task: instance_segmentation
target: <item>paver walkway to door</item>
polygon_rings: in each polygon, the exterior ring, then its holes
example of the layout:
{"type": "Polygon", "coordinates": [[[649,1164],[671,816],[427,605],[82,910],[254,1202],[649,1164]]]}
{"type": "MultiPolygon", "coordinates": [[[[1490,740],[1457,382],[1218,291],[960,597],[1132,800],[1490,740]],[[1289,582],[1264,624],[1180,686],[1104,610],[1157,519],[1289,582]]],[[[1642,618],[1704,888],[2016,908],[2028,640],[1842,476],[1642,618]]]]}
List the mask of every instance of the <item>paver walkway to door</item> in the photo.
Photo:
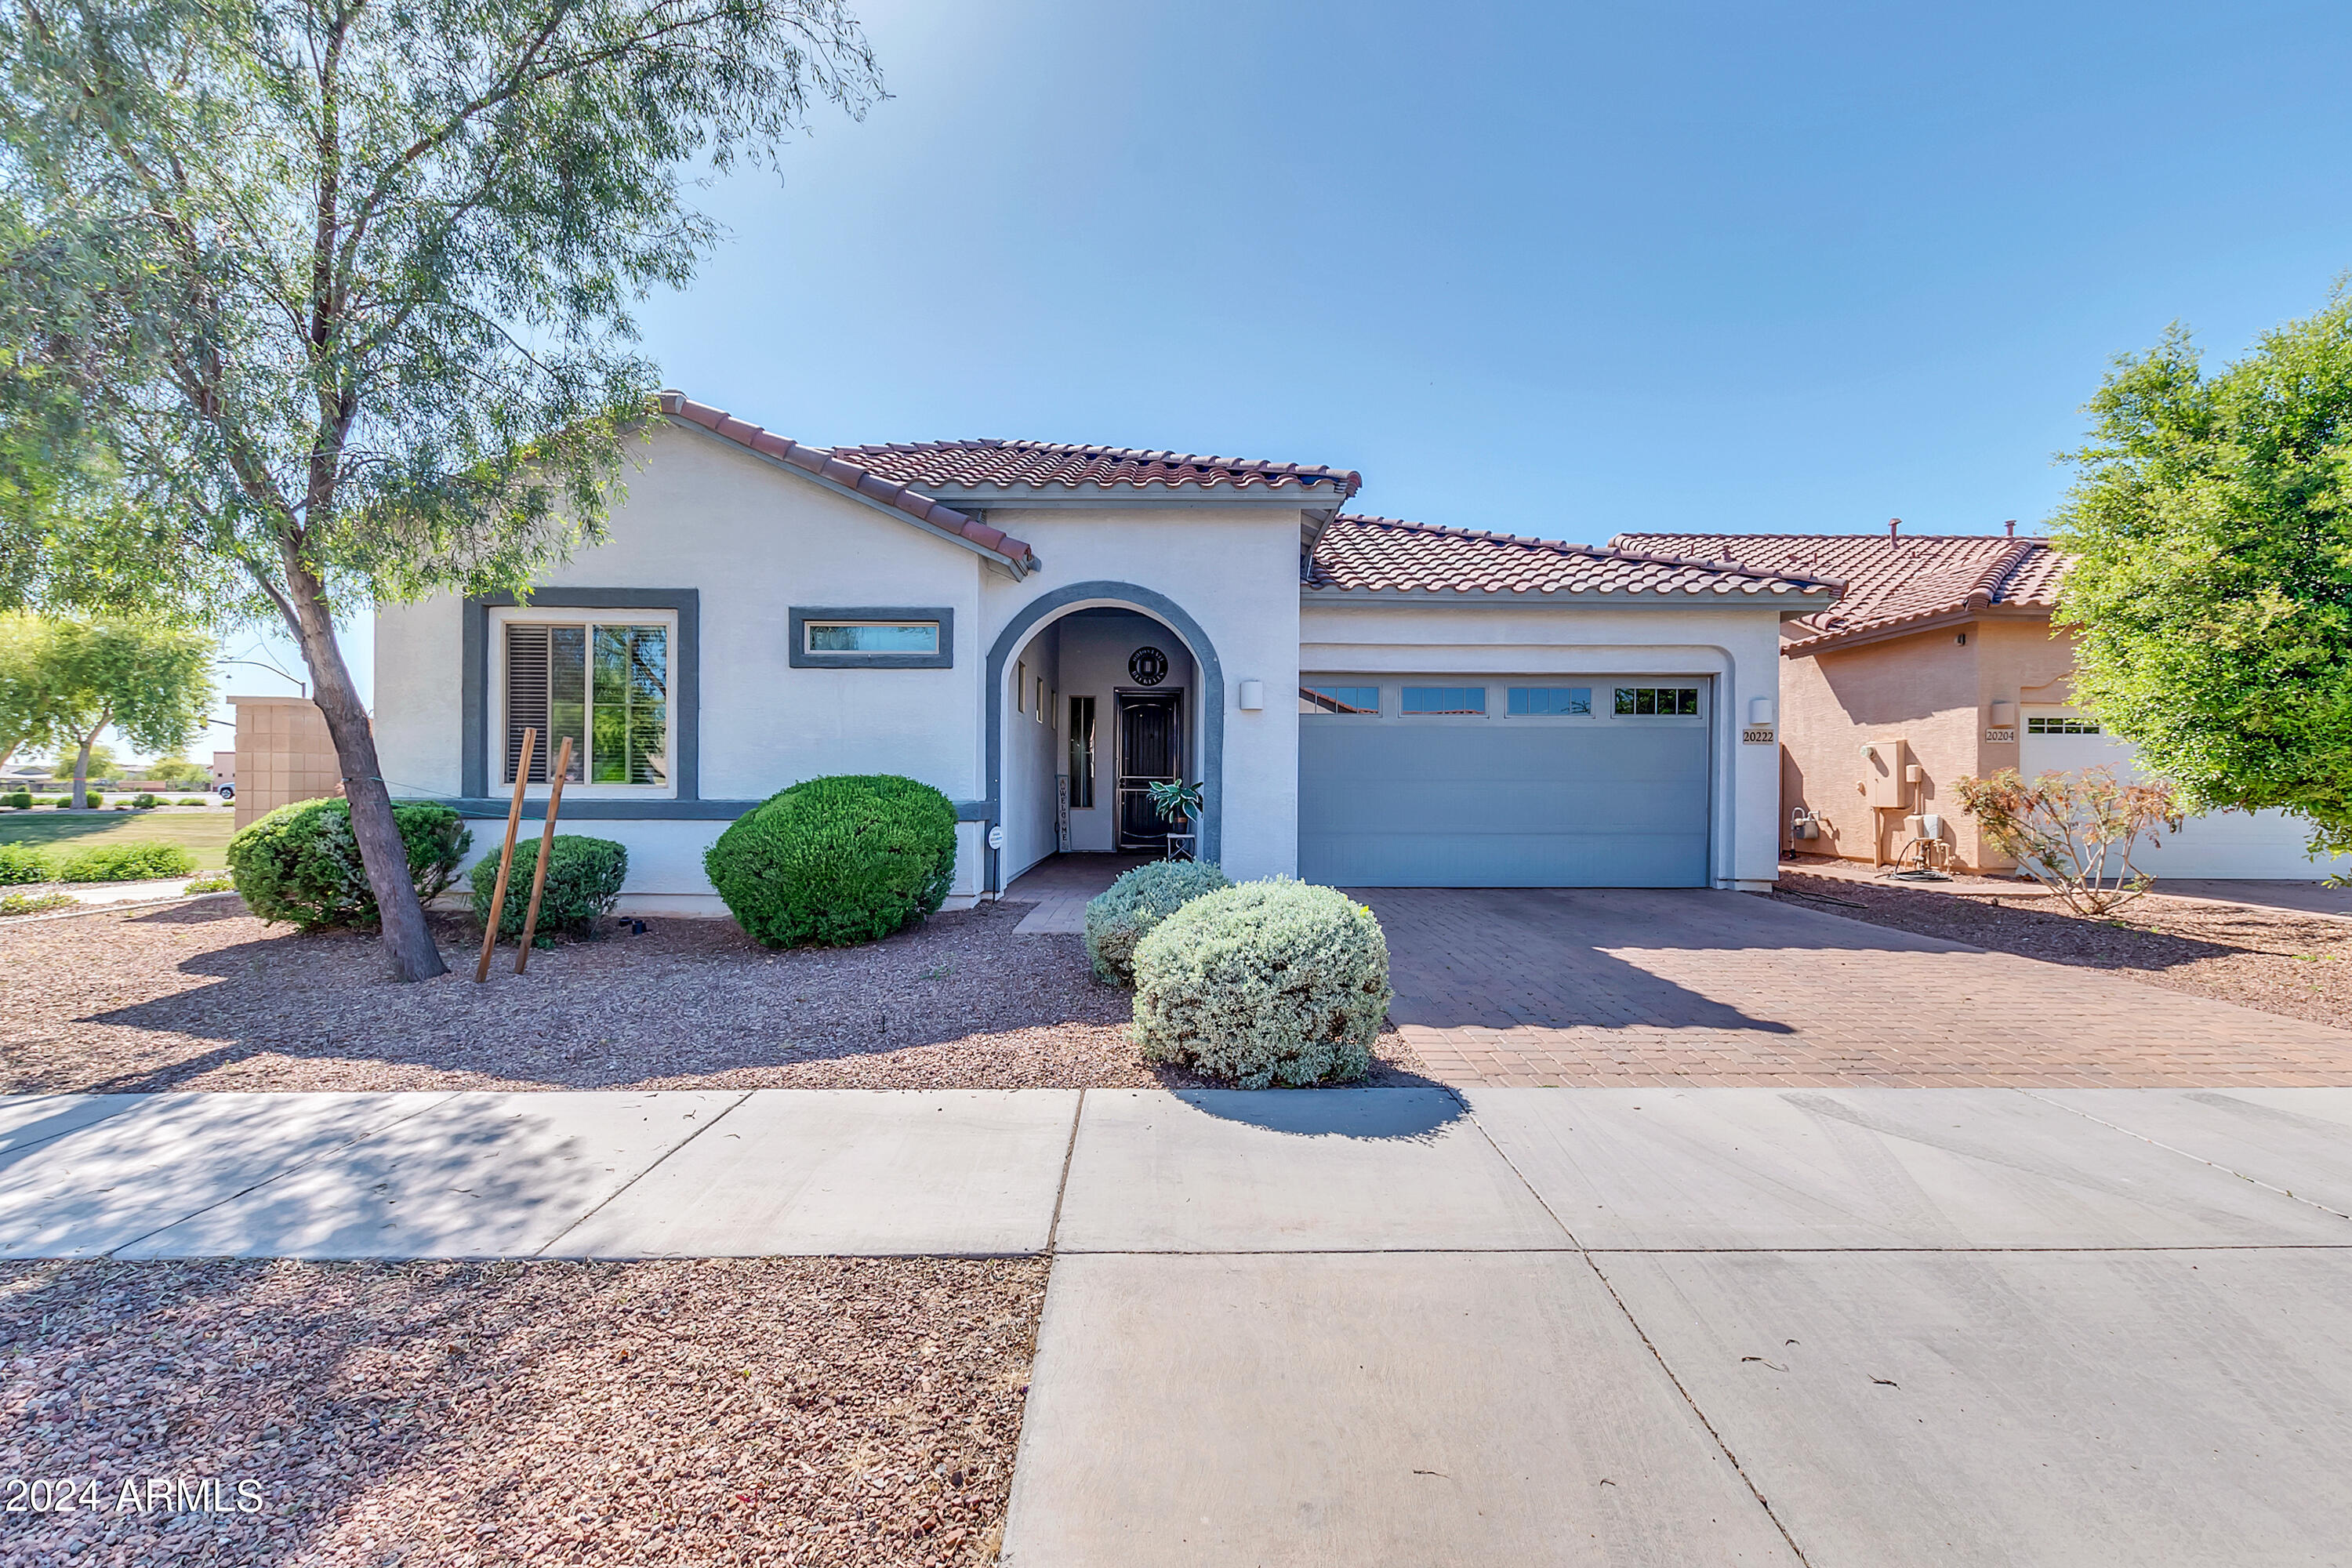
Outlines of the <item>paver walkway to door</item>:
{"type": "Polygon", "coordinates": [[[2102,973],[1974,949],[1738,893],[1698,889],[1361,889],[1385,928],[1396,994],[1390,1015],[1435,1079],[1458,1085],[1587,1086],[1664,1084],[1773,1087],[1859,1084],[2002,1087],[2318,1086],[2352,1084],[2352,1033],[2148,986],[2102,973]]]}
{"type": "Polygon", "coordinates": [[[0,1100],[0,1243],[16,1255],[426,1257],[1004,1251],[1054,1254],[1002,1557],[1013,1568],[1223,1563],[1979,1565],[2078,1563],[2147,1568],[2341,1561],[2352,1482],[2352,1090],[1402,1089],[1292,1092],[1048,1091],[68,1096],[0,1100]]]}

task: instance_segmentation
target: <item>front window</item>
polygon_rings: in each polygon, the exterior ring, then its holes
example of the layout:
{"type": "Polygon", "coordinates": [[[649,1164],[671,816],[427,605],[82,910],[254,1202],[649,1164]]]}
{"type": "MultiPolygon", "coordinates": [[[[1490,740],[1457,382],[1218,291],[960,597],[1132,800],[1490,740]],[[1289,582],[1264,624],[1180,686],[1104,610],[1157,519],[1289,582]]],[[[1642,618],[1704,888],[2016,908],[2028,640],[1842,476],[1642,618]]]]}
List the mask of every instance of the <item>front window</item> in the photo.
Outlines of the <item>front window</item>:
{"type": "Polygon", "coordinates": [[[529,783],[546,783],[561,741],[570,738],[574,748],[567,782],[661,787],[670,783],[668,704],[670,630],[667,625],[585,622],[543,624],[509,621],[505,630],[505,783],[515,783],[526,728],[541,736],[530,763],[529,783]]]}
{"type": "Polygon", "coordinates": [[[1699,712],[1697,689],[1683,687],[1660,688],[1642,687],[1638,688],[1616,688],[1614,693],[1614,713],[1621,716],[1696,716],[1699,712]]]}
{"type": "Polygon", "coordinates": [[[1484,715],[1486,710],[1486,692],[1485,687],[1425,687],[1407,686],[1402,689],[1402,712],[1406,715],[1484,715]]]}
{"type": "Polygon", "coordinates": [[[937,654],[940,648],[940,626],[935,622],[824,621],[812,620],[803,623],[807,651],[814,654],[937,654]]]}

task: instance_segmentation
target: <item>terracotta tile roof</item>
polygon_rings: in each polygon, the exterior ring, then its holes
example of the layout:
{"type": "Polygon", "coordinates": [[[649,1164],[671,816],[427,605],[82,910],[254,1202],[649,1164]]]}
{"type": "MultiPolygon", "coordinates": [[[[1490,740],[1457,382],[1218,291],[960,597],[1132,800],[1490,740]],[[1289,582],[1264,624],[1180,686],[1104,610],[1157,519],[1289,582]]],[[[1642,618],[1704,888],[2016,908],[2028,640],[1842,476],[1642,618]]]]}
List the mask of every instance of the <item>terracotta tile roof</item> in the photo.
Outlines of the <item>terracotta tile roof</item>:
{"type": "Polygon", "coordinates": [[[974,440],[889,444],[838,447],[835,454],[887,478],[927,489],[1073,486],[1287,488],[1323,491],[1340,500],[1354,494],[1362,482],[1358,472],[1328,468],[1149,450],[1013,440],[974,440]]]}
{"type": "Polygon", "coordinates": [[[961,538],[1005,562],[1020,575],[1040,564],[1030,545],[967,514],[940,503],[910,488],[907,481],[881,472],[853,456],[862,448],[830,449],[797,442],[688,398],[675,390],[664,390],[659,400],[663,413],[698,426],[754,451],[802,469],[940,531],[961,538]]]}
{"type": "Polygon", "coordinates": [[[1767,534],[1626,533],[1612,542],[1628,548],[1661,550],[1763,570],[1819,573],[1842,579],[1847,590],[1832,608],[1801,618],[1782,650],[1791,654],[1856,637],[1994,608],[2046,616],[2053,605],[2067,561],[2045,538],[1994,536],[1767,534]]]}
{"type": "Polygon", "coordinates": [[[1597,547],[1343,513],[1326,529],[1302,569],[1302,584],[1310,590],[1345,592],[1452,592],[1706,595],[1800,594],[1816,596],[1825,605],[1835,596],[1839,584],[1820,574],[1758,571],[1702,563],[1658,552],[1597,547]]]}

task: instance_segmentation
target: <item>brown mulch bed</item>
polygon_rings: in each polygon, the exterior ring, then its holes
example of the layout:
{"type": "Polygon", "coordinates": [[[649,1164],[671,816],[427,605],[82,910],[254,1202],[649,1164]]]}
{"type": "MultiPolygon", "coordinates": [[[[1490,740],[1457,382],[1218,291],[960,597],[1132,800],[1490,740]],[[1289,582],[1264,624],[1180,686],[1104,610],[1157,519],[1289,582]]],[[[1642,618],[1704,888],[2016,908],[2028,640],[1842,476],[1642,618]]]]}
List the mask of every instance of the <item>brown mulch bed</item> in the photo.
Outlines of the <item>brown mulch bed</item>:
{"type": "MultiPolygon", "coordinates": [[[[938,916],[916,929],[864,948],[769,952],[723,920],[654,919],[646,931],[535,952],[524,977],[512,974],[513,948],[499,949],[487,985],[472,982],[480,931],[468,921],[433,916],[449,974],[416,984],[392,982],[377,939],[356,931],[307,936],[261,924],[235,899],[212,899],[169,908],[0,927],[0,1092],[616,1089],[1195,1087],[1206,1080],[1146,1063],[1129,1039],[1129,993],[1095,982],[1076,934],[1013,934],[1029,904],[998,903],[938,916]]],[[[1372,1083],[1420,1082],[1410,1050],[1392,1029],[1381,1039],[1372,1083]]]]}
{"type": "Polygon", "coordinates": [[[961,1564],[992,1561],[1001,1533],[1047,1269],[1042,1261],[777,1259],[524,1264],[100,1263],[0,1265],[0,1477],[49,1480],[0,1531],[0,1564],[961,1564]],[[98,1507],[56,1511],[54,1491],[70,1478],[74,1500],[98,1507]]]}
{"type": "Polygon", "coordinates": [[[1945,892],[1939,887],[1809,874],[1783,868],[1779,885],[1801,894],[1790,901],[1896,929],[2063,964],[2106,970],[2146,984],[2339,1028],[2352,1023],[2352,921],[2293,911],[2149,895],[2103,919],[2077,916],[2032,886],[1969,879],[1945,892]],[[1819,902],[1835,899],[1858,908],[1819,902]]]}

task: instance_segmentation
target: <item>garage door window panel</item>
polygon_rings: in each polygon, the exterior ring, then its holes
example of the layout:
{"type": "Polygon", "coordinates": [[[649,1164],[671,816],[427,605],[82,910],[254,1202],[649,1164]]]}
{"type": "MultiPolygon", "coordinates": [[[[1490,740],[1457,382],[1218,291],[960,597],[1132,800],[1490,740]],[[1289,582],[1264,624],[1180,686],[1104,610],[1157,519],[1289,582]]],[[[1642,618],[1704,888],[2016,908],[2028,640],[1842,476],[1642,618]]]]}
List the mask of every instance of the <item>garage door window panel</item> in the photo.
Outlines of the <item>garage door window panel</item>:
{"type": "Polygon", "coordinates": [[[1613,712],[1621,717],[1699,717],[1699,695],[1696,687],[1619,687],[1614,689],[1613,712]]]}
{"type": "Polygon", "coordinates": [[[1483,717],[1486,712],[1486,689],[1482,686],[1407,686],[1402,689],[1401,713],[1406,716],[1483,717]]]}
{"type": "Polygon", "coordinates": [[[1378,717],[1381,710],[1380,686],[1316,681],[1300,687],[1298,712],[1303,715],[1331,715],[1362,717],[1378,717]]]}
{"type": "Polygon", "coordinates": [[[1591,712],[1591,689],[1588,687],[1512,687],[1507,689],[1507,715],[1514,717],[1574,717],[1590,716],[1591,712]]]}

